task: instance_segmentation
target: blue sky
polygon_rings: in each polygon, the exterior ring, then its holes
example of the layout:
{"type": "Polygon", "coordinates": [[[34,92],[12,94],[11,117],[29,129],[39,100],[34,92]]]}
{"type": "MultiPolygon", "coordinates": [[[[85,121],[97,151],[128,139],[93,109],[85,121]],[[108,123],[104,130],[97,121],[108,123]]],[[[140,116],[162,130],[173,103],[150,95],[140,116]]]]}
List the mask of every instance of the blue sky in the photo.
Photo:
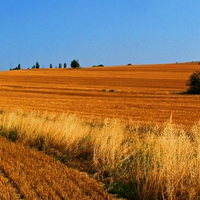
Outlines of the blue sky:
{"type": "Polygon", "coordinates": [[[60,63],[66,62],[69,67],[72,59],[79,59],[80,65],[84,67],[101,64],[108,65],[137,64],[183,62],[200,60],[200,0],[98,0],[0,0],[0,70],[8,70],[10,66],[15,67],[19,64],[24,68],[32,67],[36,62],[40,63],[41,67],[49,67],[51,62],[55,68],[60,63]]]}

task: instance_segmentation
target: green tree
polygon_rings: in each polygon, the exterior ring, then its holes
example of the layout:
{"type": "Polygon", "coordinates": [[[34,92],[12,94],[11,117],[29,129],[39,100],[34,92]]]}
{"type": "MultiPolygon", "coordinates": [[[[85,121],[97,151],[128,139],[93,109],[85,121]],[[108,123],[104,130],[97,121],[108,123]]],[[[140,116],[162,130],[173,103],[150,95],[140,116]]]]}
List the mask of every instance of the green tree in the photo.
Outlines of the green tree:
{"type": "Polygon", "coordinates": [[[62,64],[60,62],[59,64],[59,68],[62,68],[62,64]]]}
{"type": "Polygon", "coordinates": [[[40,65],[37,61],[35,67],[37,69],[41,68],[40,67],[40,65]]]}
{"type": "Polygon", "coordinates": [[[53,68],[52,64],[50,64],[50,68],[53,68]]]}
{"type": "Polygon", "coordinates": [[[195,71],[189,78],[189,79],[186,83],[187,87],[188,85],[189,87],[187,91],[188,93],[195,94],[200,94],[200,71],[195,71]]]}
{"type": "Polygon", "coordinates": [[[10,70],[20,70],[21,69],[21,65],[19,63],[18,66],[12,69],[11,67],[10,70]]]}
{"type": "Polygon", "coordinates": [[[75,69],[76,68],[80,68],[80,64],[79,64],[78,60],[73,60],[71,63],[71,68],[75,69]]]}
{"type": "Polygon", "coordinates": [[[20,70],[21,69],[21,65],[19,63],[17,69],[20,70]]]}
{"type": "Polygon", "coordinates": [[[67,64],[65,62],[64,64],[64,68],[67,68],[67,64]]]}

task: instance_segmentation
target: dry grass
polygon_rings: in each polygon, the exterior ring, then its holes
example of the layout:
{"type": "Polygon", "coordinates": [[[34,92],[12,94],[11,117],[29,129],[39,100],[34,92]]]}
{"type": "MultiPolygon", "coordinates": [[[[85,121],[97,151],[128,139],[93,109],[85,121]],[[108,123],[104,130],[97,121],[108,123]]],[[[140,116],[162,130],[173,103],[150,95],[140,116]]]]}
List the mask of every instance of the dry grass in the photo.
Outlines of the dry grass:
{"type": "MultiPolygon", "coordinates": [[[[183,127],[173,124],[172,118],[161,127],[150,125],[142,125],[130,121],[127,125],[118,120],[111,120],[105,119],[102,123],[91,122],[87,122],[75,116],[60,115],[56,116],[50,113],[30,113],[2,112],[1,117],[1,134],[11,140],[16,140],[24,144],[43,151],[52,155],[66,164],[75,167],[80,170],[84,170],[92,175],[99,181],[103,181],[110,192],[119,193],[127,198],[146,199],[198,199],[200,196],[199,166],[200,162],[199,150],[200,138],[200,124],[196,124],[189,130],[183,127]]],[[[20,153],[15,162],[19,159],[24,159],[20,153]]],[[[34,167],[35,173],[39,170],[34,167]]]]}

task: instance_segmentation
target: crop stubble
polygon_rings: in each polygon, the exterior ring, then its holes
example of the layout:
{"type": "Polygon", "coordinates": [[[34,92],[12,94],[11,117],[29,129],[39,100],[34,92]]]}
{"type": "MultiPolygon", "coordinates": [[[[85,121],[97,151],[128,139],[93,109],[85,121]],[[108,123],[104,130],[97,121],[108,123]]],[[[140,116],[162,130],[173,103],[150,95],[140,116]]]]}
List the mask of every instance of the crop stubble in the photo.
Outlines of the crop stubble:
{"type": "Polygon", "coordinates": [[[185,84],[192,72],[199,69],[198,63],[187,63],[183,64],[142,65],[138,66],[105,67],[101,68],[88,68],[76,70],[64,69],[49,69],[27,70],[0,72],[0,108],[31,110],[45,110],[53,112],[63,112],[76,114],[91,118],[111,118],[130,119],[135,121],[161,123],[165,122],[172,114],[174,122],[180,124],[191,124],[198,121],[200,104],[198,95],[184,95],[179,93],[187,89],[185,84]]]}
{"type": "Polygon", "coordinates": [[[85,173],[81,173],[76,170],[68,168],[66,166],[42,153],[23,147],[21,144],[8,142],[5,138],[0,138],[0,199],[4,200],[13,199],[86,199],[103,199],[112,199],[95,181],[88,177],[85,173]]]}

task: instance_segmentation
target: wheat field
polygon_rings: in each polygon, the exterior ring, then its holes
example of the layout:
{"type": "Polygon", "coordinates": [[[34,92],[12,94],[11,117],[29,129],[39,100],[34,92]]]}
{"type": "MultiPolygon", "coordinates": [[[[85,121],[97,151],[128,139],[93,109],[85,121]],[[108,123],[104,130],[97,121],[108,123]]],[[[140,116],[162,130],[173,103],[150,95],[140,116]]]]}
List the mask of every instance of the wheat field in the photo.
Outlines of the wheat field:
{"type": "MultiPolygon", "coordinates": [[[[0,135],[6,139],[2,139],[1,162],[1,185],[5,185],[6,189],[2,186],[1,188],[8,191],[18,199],[20,194],[29,195],[23,192],[23,186],[19,193],[19,186],[13,186],[10,182],[12,176],[16,177],[17,183],[23,181],[13,172],[13,168],[19,163],[19,168],[22,164],[23,153],[19,151],[19,155],[13,157],[10,165],[6,164],[7,154],[11,154],[9,149],[15,148],[15,143],[35,150],[27,150],[31,154],[41,150],[48,158],[59,161],[59,165],[65,166],[87,173],[89,177],[103,184],[106,191],[128,199],[200,199],[200,193],[200,145],[199,100],[199,96],[183,94],[186,89],[185,83],[191,73],[199,68],[198,63],[186,63],[180,64],[131,66],[79,69],[80,70],[58,69],[27,70],[6,72],[0,73],[1,101],[0,105],[2,109],[0,115],[0,135]],[[4,175],[7,169],[10,174],[4,175]],[[2,146],[12,146],[7,149],[2,146]]],[[[94,193],[100,196],[95,198],[111,198],[106,192],[98,188],[94,193]]],[[[52,189],[37,177],[39,182],[53,195],[53,191],[57,190],[51,182],[52,189]]],[[[28,173],[37,173],[37,166],[33,165],[28,173]]],[[[48,181],[56,179],[56,172],[49,175],[48,181]]],[[[59,195],[67,195],[64,188],[59,188],[59,195]]],[[[62,172],[64,177],[70,168],[65,168],[66,172],[62,172]]],[[[26,185],[33,184],[30,179],[26,185]]],[[[93,190],[89,189],[91,196],[93,190]]],[[[71,199],[79,199],[75,197],[71,199]]]]}
{"type": "Polygon", "coordinates": [[[199,96],[183,95],[178,94],[188,89],[185,84],[191,73],[199,69],[198,63],[185,63],[181,64],[146,65],[136,66],[107,67],[97,68],[89,68],[76,70],[64,69],[51,69],[27,70],[0,72],[0,108],[31,110],[37,110],[54,112],[76,114],[90,118],[105,118],[132,119],[136,121],[163,123],[167,120],[173,111],[173,121],[179,124],[190,124],[199,120],[197,117],[199,113],[199,96]]]}
{"type": "Polygon", "coordinates": [[[86,174],[81,173],[73,169],[67,168],[66,166],[42,153],[37,152],[28,148],[23,147],[20,143],[13,143],[9,142],[4,138],[0,138],[0,155],[1,159],[0,166],[0,199],[4,200],[13,199],[11,200],[18,199],[67,199],[71,200],[72,199],[112,199],[102,188],[99,184],[93,180],[89,178],[86,174]]]}

